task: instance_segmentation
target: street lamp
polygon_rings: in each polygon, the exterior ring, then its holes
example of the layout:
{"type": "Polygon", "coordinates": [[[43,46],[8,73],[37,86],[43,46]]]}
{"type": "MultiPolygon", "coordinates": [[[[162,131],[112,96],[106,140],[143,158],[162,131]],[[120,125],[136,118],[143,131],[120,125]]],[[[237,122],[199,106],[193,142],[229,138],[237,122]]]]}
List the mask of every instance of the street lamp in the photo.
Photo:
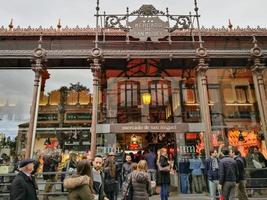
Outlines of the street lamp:
{"type": "Polygon", "coordinates": [[[146,93],[142,94],[142,101],[144,105],[149,105],[151,102],[151,94],[149,93],[146,93]]]}

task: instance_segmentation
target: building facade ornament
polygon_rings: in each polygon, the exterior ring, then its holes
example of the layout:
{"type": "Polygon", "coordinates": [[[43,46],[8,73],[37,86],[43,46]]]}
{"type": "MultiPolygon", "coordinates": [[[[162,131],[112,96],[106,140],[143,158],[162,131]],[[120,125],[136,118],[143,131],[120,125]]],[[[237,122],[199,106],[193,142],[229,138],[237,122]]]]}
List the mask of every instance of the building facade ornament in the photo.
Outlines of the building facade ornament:
{"type": "Polygon", "coordinates": [[[90,146],[91,154],[92,158],[94,158],[96,154],[96,128],[98,116],[98,109],[99,89],[99,77],[101,70],[101,62],[103,57],[102,50],[99,48],[96,47],[91,50],[91,54],[88,59],[88,60],[90,63],[91,68],[93,76],[93,98],[92,115],[92,119],[90,132],[91,132],[90,146]]]}
{"type": "Polygon", "coordinates": [[[206,48],[202,47],[202,45],[197,49],[196,50],[196,58],[197,62],[198,62],[196,67],[197,77],[197,83],[199,100],[202,122],[203,123],[205,128],[204,135],[204,141],[206,156],[208,156],[210,152],[211,144],[210,140],[212,132],[211,126],[210,113],[209,104],[208,93],[207,78],[206,73],[208,69],[209,66],[207,62],[206,62],[208,55],[206,48]]]}
{"type": "Polygon", "coordinates": [[[265,140],[266,145],[267,143],[267,108],[266,103],[267,101],[265,89],[263,75],[266,68],[266,67],[262,61],[263,59],[262,49],[259,47],[255,35],[253,35],[253,42],[254,46],[250,51],[250,55],[252,63],[251,68],[252,74],[255,90],[256,97],[259,111],[261,124],[261,128],[263,132],[265,140]]]}
{"type": "Polygon", "coordinates": [[[40,40],[39,38],[38,46],[33,52],[31,61],[33,62],[32,67],[32,69],[35,73],[34,84],[32,102],[30,114],[29,129],[27,135],[26,148],[26,152],[25,157],[27,158],[31,158],[33,153],[33,149],[35,140],[35,132],[37,124],[37,123],[38,107],[39,103],[38,101],[41,87],[39,85],[40,81],[42,81],[42,73],[44,73],[46,69],[46,62],[47,62],[45,49],[42,48],[42,35],[40,35],[40,40]]]}

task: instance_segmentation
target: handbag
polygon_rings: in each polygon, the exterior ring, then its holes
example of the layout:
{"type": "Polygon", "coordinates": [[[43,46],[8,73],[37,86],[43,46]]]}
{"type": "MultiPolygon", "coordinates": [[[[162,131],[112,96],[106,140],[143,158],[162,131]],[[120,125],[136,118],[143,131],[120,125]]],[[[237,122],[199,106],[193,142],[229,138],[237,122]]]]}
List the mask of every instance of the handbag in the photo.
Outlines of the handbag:
{"type": "Polygon", "coordinates": [[[219,200],[225,200],[223,195],[222,193],[219,197],[219,200]]]}
{"type": "Polygon", "coordinates": [[[222,192],[222,189],[219,189],[219,200],[225,200],[224,196],[222,192]]]}
{"type": "Polygon", "coordinates": [[[255,168],[263,168],[262,164],[254,159],[252,159],[253,164],[255,168]]]}

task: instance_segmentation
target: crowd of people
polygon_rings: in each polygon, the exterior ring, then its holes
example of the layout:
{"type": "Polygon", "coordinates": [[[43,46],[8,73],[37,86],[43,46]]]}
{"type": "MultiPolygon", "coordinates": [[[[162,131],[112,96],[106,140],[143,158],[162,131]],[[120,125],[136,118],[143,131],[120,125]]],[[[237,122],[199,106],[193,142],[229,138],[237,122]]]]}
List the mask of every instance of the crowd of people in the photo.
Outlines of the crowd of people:
{"type": "MultiPolygon", "coordinates": [[[[161,148],[157,159],[156,154],[148,150],[143,154],[139,152],[135,154],[125,154],[125,162],[121,167],[117,165],[115,159],[116,155],[112,152],[105,157],[97,155],[92,160],[89,156],[85,156],[78,160],[76,155],[71,153],[69,158],[61,168],[62,171],[69,172],[67,173],[61,173],[61,179],[63,183],[63,187],[62,190],[67,189],[68,193],[68,198],[74,200],[78,199],[93,200],[116,200],[118,196],[119,191],[122,191],[121,198],[125,200],[148,200],[151,195],[155,193],[157,168],[160,170],[160,180],[161,190],[160,195],[162,200],[167,200],[169,194],[170,174],[171,166],[168,158],[167,149],[161,148]]],[[[37,199],[37,186],[34,174],[40,166],[40,163],[33,159],[20,160],[18,170],[19,172],[11,184],[10,193],[10,199],[24,199],[26,200],[37,199]]],[[[60,166],[59,157],[55,154],[44,156],[42,165],[43,171],[43,177],[46,181],[45,190],[46,194],[43,196],[43,200],[47,200],[50,192],[58,177],[56,174],[50,172],[56,172],[60,166]]]]}
{"type": "MultiPolygon", "coordinates": [[[[241,200],[246,200],[248,199],[245,187],[245,169],[249,161],[248,161],[241,156],[237,149],[231,149],[224,147],[218,150],[212,149],[209,157],[203,161],[196,153],[188,162],[184,158],[171,160],[168,155],[168,148],[160,148],[156,153],[148,149],[143,152],[131,153],[125,155],[125,162],[121,165],[116,162],[116,154],[112,152],[103,157],[97,154],[92,160],[90,154],[86,154],[78,158],[76,153],[70,153],[68,158],[63,163],[64,157],[54,154],[44,156],[42,162],[31,159],[21,160],[19,163],[18,173],[11,185],[10,194],[11,200],[19,199],[26,200],[36,199],[38,189],[34,175],[41,165],[43,169],[43,179],[46,180],[45,190],[46,194],[43,196],[43,200],[47,200],[54,184],[60,178],[55,174],[48,174],[54,172],[61,171],[62,191],[68,191],[69,199],[108,200],[116,200],[120,194],[122,200],[148,200],[151,195],[159,193],[161,200],[168,200],[170,191],[169,187],[171,182],[170,174],[178,172],[177,174],[180,180],[180,189],[181,193],[187,193],[189,190],[189,173],[191,173],[193,189],[196,193],[200,193],[205,184],[208,189],[211,200],[215,200],[219,196],[223,196],[225,200],[233,199],[236,195],[241,200]],[[203,178],[205,173],[207,182],[203,178]]],[[[254,165],[259,162],[263,167],[264,161],[260,156],[252,155],[254,165]]]]}

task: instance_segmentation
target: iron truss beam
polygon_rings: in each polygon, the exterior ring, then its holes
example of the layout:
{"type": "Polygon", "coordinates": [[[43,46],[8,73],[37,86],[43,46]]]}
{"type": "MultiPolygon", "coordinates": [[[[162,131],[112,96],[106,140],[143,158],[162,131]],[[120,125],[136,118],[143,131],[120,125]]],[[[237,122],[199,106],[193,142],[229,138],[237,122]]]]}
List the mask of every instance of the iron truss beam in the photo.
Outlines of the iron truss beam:
{"type": "MultiPolygon", "coordinates": [[[[182,50],[177,50],[103,50],[103,56],[105,60],[126,60],[138,58],[151,59],[167,59],[171,61],[175,59],[191,60],[196,58],[195,50],[182,50]]],[[[48,68],[71,69],[71,68],[76,69],[88,68],[86,60],[90,54],[90,50],[47,50],[48,68]]],[[[30,62],[32,55],[32,50],[0,50],[0,69],[6,69],[10,68],[15,69],[26,69],[30,68],[30,62]]],[[[250,58],[250,50],[215,50],[209,49],[208,54],[210,59],[216,59],[225,60],[229,59],[242,60],[250,58]]],[[[263,59],[267,60],[267,50],[263,50],[263,59]]]]}

